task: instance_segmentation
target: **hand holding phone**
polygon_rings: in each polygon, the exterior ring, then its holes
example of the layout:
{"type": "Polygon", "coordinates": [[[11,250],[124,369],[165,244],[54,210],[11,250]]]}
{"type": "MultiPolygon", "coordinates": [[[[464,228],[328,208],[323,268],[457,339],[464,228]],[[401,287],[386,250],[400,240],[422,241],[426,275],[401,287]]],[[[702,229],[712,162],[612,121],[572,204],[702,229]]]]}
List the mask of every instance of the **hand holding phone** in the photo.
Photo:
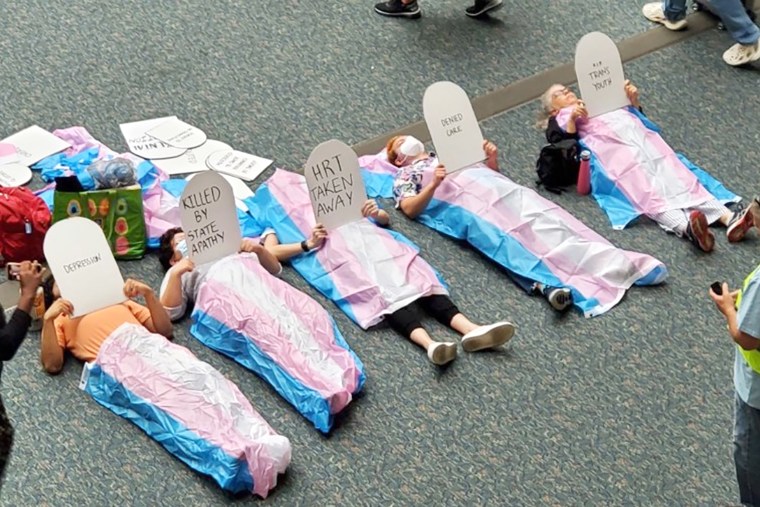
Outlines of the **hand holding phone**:
{"type": "Polygon", "coordinates": [[[710,285],[711,290],[715,293],[715,294],[720,296],[723,292],[722,287],[722,283],[717,281],[710,285]]]}

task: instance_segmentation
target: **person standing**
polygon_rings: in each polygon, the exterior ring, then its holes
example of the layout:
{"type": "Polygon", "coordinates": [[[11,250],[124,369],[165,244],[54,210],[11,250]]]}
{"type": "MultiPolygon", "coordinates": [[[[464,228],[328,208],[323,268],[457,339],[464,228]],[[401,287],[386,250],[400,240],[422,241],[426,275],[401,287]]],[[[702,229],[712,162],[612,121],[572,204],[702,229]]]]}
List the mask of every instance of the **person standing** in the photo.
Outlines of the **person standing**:
{"type": "MultiPolygon", "coordinates": [[[[32,321],[31,312],[37,292],[41,282],[44,270],[36,263],[27,261],[20,263],[18,277],[20,283],[21,291],[17,306],[9,321],[5,321],[5,311],[0,306],[0,374],[1,376],[3,363],[12,359],[26,336],[32,321]]],[[[0,396],[0,487],[2,484],[2,480],[7,462],[9,458],[13,442],[14,431],[6,412],[0,396]]]]}
{"type": "MultiPolygon", "coordinates": [[[[383,16],[396,17],[404,17],[414,19],[421,17],[421,10],[418,4],[417,0],[390,0],[377,3],[374,8],[375,12],[383,16]]],[[[503,0],[475,0],[473,5],[469,7],[465,10],[465,14],[470,17],[478,17],[499,8],[503,5],[503,0]]]]}
{"type": "Polygon", "coordinates": [[[736,346],[734,370],[735,402],[734,455],[737,479],[742,505],[760,506],[760,349],[760,280],[760,265],[746,279],[741,290],[730,292],[727,284],[723,282],[721,294],[717,294],[711,287],[710,296],[727,321],[729,333],[736,346]]]}
{"type": "MultiPolygon", "coordinates": [[[[739,66],[760,60],[760,29],[750,17],[744,5],[742,0],[710,0],[711,8],[721,19],[726,28],[736,43],[723,53],[723,59],[728,65],[739,66]]],[[[670,30],[681,30],[687,28],[686,13],[686,0],[664,0],[664,2],[656,2],[645,4],[642,10],[645,17],[651,21],[662,24],[670,30]]]]}

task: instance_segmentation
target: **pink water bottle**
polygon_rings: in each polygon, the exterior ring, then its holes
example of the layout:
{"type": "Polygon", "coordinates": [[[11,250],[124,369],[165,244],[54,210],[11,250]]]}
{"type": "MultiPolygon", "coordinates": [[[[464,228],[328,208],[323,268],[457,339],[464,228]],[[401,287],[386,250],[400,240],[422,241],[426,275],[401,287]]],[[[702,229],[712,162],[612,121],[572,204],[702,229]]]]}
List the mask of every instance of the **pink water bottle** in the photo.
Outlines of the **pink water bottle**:
{"type": "Polygon", "coordinates": [[[586,195],[590,193],[590,159],[591,153],[587,150],[583,150],[580,155],[580,165],[577,186],[577,192],[582,195],[586,195]]]}

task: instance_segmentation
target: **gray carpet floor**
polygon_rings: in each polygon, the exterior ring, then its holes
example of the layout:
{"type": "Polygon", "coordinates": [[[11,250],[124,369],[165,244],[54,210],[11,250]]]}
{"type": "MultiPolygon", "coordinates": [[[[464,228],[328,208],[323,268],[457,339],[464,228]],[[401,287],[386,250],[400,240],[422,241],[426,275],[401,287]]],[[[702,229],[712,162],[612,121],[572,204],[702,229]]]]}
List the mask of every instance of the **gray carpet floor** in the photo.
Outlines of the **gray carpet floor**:
{"type": "MultiPolygon", "coordinates": [[[[670,280],[659,288],[633,288],[620,305],[604,316],[588,320],[574,313],[559,317],[543,301],[524,295],[499,269],[474,252],[392,212],[394,227],[415,239],[426,258],[444,274],[462,311],[483,322],[507,318],[519,326],[510,351],[464,355],[443,371],[430,365],[422,352],[383,326],[364,333],[289,269],[283,277],[324,304],[367,367],[366,392],[351,405],[330,437],[323,437],[255,375],[197,342],[188,332],[189,322],[176,325],[176,339],[236,383],[273,427],[293,442],[293,463],[268,500],[231,497],[175,459],[134,426],[96,404],[77,387],[82,364],[70,357],[62,376],[45,376],[38,363],[39,336],[32,334],[3,372],[3,397],[18,435],[0,499],[0,505],[208,505],[257,502],[275,505],[728,505],[737,499],[731,455],[733,349],[723,323],[706,294],[708,285],[718,279],[737,285],[760,260],[759,238],[731,247],[720,234],[716,252],[706,256],[644,219],[625,231],[613,231],[593,200],[570,193],[551,197],[620,247],[654,254],[669,266],[670,280]]],[[[641,2],[567,1],[511,2],[488,22],[465,19],[462,1],[425,1],[423,20],[408,22],[378,18],[368,2],[96,2],[54,3],[31,1],[2,3],[0,97],[5,135],[36,122],[47,129],[81,124],[113,148],[123,149],[118,123],[173,113],[237,148],[274,158],[279,166],[298,168],[314,145],[332,136],[353,143],[421,118],[421,95],[428,84],[442,78],[458,81],[473,97],[571,59],[576,39],[585,32],[600,28],[618,40],[649,28],[639,15],[641,2]]],[[[758,70],[726,68],[719,55],[731,43],[724,32],[710,31],[625,65],[641,89],[646,112],[662,127],[669,142],[746,198],[760,191],[758,70]]],[[[499,145],[503,169],[522,184],[533,185],[533,166],[543,135],[532,127],[536,102],[482,122],[483,133],[499,145]]],[[[161,277],[157,259],[151,254],[141,261],[120,263],[124,275],[141,277],[157,289],[161,277]]],[[[454,341],[452,333],[431,322],[435,336],[454,341]]]]}

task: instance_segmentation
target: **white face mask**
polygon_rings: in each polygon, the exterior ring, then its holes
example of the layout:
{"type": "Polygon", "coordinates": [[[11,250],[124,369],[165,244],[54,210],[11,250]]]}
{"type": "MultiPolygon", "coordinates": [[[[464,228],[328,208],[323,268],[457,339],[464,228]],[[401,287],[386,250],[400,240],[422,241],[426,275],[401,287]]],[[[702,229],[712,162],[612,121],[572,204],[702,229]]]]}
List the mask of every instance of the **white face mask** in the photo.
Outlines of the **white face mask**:
{"type": "Polygon", "coordinates": [[[176,251],[180,253],[182,257],[186,257],[188,252],[187,244],[185,239],[182,239],[176,243],[176,251]]]}
{"type": "Polygon", "coordinates": [[[424,153],[425,147],[423,143],[417,139],[412,136],[407,136],[403,142],[398,149],[399,153],[402,155],[404,160],[407,160],[411,158],[414,158],[424,153]]]}

